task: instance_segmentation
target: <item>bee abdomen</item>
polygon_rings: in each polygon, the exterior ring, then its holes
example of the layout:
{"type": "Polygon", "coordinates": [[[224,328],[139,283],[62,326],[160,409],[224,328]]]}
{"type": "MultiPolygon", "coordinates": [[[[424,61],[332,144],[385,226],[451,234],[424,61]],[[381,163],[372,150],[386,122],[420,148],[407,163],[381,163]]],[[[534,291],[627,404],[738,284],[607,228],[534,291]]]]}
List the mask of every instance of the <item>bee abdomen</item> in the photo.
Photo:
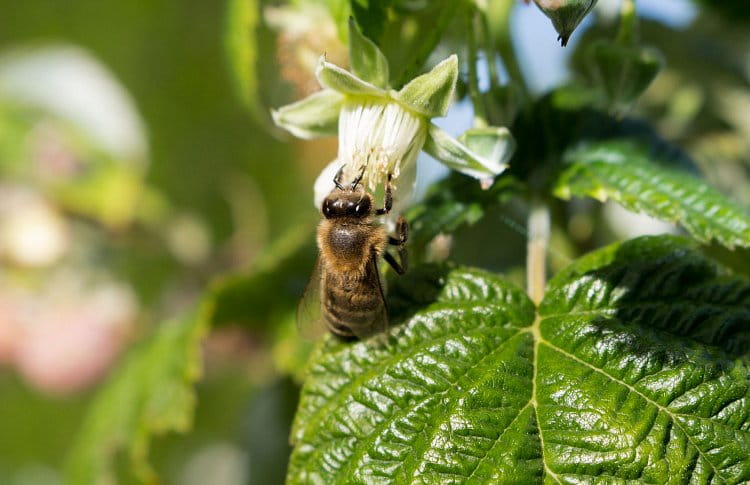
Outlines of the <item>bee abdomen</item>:
{"type": "Polygon", "coordinates": [[[332,332],[343,337],[350,337],[356,334],[367,333],[373,324],[380,318],[384,308],[382,297],[378,292],[374,292],[368,288],[366,292],[359,288],[348,288],[334,285],[330,285],[325,295],[323,303],[323,312],[332,332]]]}

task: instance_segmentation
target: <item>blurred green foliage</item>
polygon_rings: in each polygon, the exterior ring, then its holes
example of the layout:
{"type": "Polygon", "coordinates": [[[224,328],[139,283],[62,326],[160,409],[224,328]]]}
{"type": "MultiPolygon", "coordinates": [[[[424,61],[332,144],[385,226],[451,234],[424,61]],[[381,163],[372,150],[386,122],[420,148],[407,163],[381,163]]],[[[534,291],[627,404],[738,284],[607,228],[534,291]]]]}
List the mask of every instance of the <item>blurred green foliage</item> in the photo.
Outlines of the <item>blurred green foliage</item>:
{"type": "MultiPolygon", "coordinates": [[[[131,347],[99,388],[61,397],[38,392],[8,367],[0,367],[0,484],[61,483],[66,465],[68,483],[79,484],[107,475],[119,484],[161,479],[163,483],[195,484],[226,477],[227,483],[277,483],[284,479],[290,449],[287,439],[312,343],[300,340],[295,325],[295,308],[317,256],[312,232],[319,215],[311,203],[313,180],[335,153],[334,142],[295,143],[271,126],[267,109],[298,99],[317,83],[303,67],[307,54],[341,56],[350,15],[389,58],[391,86],[398,87],[453,51],[465,62],[465,35],[474,28],[489,30],[491,47],[505,57],[514,50],[507,22],[512,7],[502,1],[489,1],[488,11],[497,24],[468,27],[463,18],[471,8],[465,2],[405,0],[188,1],[162,0],[143,2],[33,0],[4,3],[0,17],[0,54],[21,48],[72,44],[83,48],[105,67],[126,90],[145,126],[148,150],[143,164],[128,165],[101,147],[76,125],[0,94],[0,182],[27,183],[41,191],[71,224],[77,254],[70,267],[87,272],[105,273],[130,285],[138,302],[139,317],[127,340],[131,347]],[[69,180],[34,176],[28,162],[33,156],[27,135],[40,120],[52,120],[87,168],[69,180]],[[334,29],[331,36],[321,22],[310,35],[292,36],[269,19],[311,6],[295,22],[321,10],[334,29]],[[192,315],[200,304],[205,313],[173,322],[175,315],[192,315]]],[[[644,93],[645,83],[627,91],[627,106],[610,115],[612,100],[593,89],[598,83],[585,50],[597,39],[612,40],[614,27],[598,15],[571,50],[571,82],[535,99],[515,84],[494,85],[480,97],[487,102],[490,124],[509,125],[519,147],[510,170],[485,191],[470,179],[454,173],[433,185],[405,214],[412,224],[411,254],[415,263],[449,253],[453,261],[499,271],[520,284],[527,237],[518,221],[526,217],[528,192],[550,190],[572,171],[562,158],[585,144],[626,136],[650,147],[651,152],[632,155],[640,163],[658,162],[665,173],[700,172],[730,198],[719,197],[720,204],[750,204],[750,130],[744,106],[748,106],[747,32],[744,2],[700,2],[699,16],[685,31],[645,20],[639,27],[644,46],[659,46],[668,64],[644,93]],[[442,249],[433,243],[440,233],[453,235],[442,249]]],[[[552,252],[564,262],[621,237],[607,210],[591,201],[549,201],[553,214],[552,252]]],[[[750,274],[747,250],[730,251],[715,244],[702,249],[737,273],[750,274]]],[[[52,272],[2,268],[0,274],[26,286],[41,285],[52,272]]],[[[671,221],[670,197],[658,193],[659,202],[646,211],[671,221]]],[[[503,60],[502,78],[519,79],[521,71],[512,56],[503,60]]],[[[458,98],[467,98],[466,65],[459,80],[458,98]]],[[[585,187],[573,195],[601,195],[601,187],[585,187]]]]}

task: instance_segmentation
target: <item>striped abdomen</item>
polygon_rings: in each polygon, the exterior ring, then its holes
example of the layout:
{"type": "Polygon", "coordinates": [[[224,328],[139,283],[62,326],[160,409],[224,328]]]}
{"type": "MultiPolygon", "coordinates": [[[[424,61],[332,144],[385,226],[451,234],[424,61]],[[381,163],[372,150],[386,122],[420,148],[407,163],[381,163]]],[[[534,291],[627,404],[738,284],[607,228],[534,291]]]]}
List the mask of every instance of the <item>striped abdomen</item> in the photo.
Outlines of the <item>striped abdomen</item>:
{"type": "Polygon", "coordinates": [[[385,330],[387,323],[385,305],[375,258],[368,262],[364,275],[360,278],[341,277],[333,273],[328,273],[324,276],[322,296],[322,311],[331,332],[342,337],[365,336],[385,330]]]}

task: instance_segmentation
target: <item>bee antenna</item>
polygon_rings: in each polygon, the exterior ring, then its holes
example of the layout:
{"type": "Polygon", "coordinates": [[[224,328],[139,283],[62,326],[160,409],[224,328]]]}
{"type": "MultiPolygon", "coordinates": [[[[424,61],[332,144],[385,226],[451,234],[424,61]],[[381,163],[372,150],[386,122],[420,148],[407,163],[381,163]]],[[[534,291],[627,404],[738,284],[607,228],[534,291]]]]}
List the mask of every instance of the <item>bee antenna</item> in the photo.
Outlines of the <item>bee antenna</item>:
{"type": "Polygon", "coordinates": [[[344,165],[342,165],[340,169],[337,172],[333,180],[333,181],[335,185],[338,189],[343,191],[344,189],[343,185],[341,183],[341,178],[343,174],[344,165]]]}
{"type": "Polygon", "coordinates": [[[362,179],[364,175],[366,167],[366,166],[367,165],[363,166],[359,174],[356,179],[352,182],[351,189],[352,190],[356,189],[357,185],[358,186],[362,179]]]}

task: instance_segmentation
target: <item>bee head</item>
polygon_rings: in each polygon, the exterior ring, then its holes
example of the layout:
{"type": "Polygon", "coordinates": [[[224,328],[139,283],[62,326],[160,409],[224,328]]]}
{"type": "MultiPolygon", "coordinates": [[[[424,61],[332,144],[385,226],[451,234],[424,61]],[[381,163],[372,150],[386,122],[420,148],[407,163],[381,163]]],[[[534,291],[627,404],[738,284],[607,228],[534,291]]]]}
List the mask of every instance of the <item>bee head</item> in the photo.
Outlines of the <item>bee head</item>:
{"type": "Polygon", "coordinates": [[[336,189],[324,200],[322,207],[322,214],[328,219],[340,218],[344,217],[351,218],[363,218],[371,215],[372,209],[372,199],[370,195],[362,191],[343,191],[336,189]]]}

